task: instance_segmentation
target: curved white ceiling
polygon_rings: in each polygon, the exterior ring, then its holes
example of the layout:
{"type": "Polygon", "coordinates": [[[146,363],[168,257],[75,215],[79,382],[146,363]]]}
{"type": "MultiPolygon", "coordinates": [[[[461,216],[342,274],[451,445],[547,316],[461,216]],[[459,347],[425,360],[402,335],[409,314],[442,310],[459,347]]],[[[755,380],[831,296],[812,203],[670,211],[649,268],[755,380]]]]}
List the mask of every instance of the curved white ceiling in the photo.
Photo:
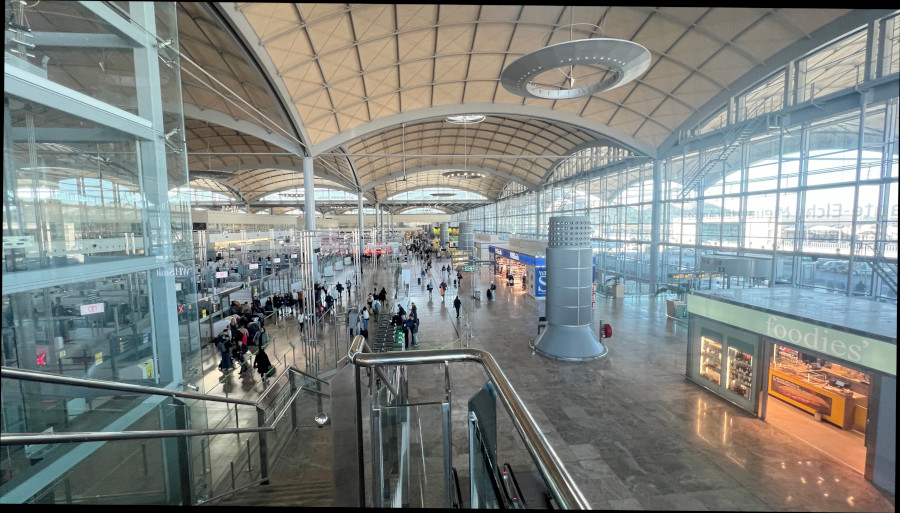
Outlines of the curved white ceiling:
{"type": "Polygon", "coordinates": [[[240,169],[239,176],[224,178],[248,198],[257,198],[302,177],[300,157],[313,154],[316,175],[365,193],[369,201],[418,187],[462,185],[494,199],[510,180],[531,187],[538,186],[559,157],[597,141],[651,157],[685,125],[712,113],[729,98],[796,57],[882,14],[863,10],[693,7],[293,3],[178,3],[183,95],[188,123],[189,167],[198,171],[240,169]],[[625,39],[644,45],[652,54],[650,68],[636,80],[605,93],[568,100],[526,99],[509,93],[500,84],[500,72],[515,59],[545,46],[569,40],[600,37],[625,39]],[[442,176],[440,171],[464,166],[495,170],[483,178],[456,183],[442,176]],[[455,113],[486,113],[486,122],[468,127],[442,122],[443,116],[455,113]],[[264,152],[268,156],[198,154],[264,152]]]}

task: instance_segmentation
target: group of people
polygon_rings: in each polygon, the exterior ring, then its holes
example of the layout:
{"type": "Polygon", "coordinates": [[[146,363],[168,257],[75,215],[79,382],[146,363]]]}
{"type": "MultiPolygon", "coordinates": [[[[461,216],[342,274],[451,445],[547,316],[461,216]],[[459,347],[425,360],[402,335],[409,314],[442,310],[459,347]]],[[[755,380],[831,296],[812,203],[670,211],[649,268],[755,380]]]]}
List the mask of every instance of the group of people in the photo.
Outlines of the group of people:
{"type": "Polygon", "coordinates": [[[265,330],[263,317],[248,313],[243,315],[233,314],[228,325],[213,341],[221,355],[221,359],[218,369],[224,372],[232,371],[236,365],[240,368],[239,374],[243,375],[250,370],[250,345],[258,347],[251,366],[257,369],[266,385],[273,368],[263,348],[268,341],[265,330]]]}
{"type": "Polygon", "coordinates": [[[414,346],[418,346],[418,340],[417,336],[419,328],[419,319],[415,303],[410,302],[410,311],[407,313],[402,304],[398,302],[397,309],[391,319],[391,325],[402,330],[404,343],[404,348],[409,347],[410,343],[414,346]]]}

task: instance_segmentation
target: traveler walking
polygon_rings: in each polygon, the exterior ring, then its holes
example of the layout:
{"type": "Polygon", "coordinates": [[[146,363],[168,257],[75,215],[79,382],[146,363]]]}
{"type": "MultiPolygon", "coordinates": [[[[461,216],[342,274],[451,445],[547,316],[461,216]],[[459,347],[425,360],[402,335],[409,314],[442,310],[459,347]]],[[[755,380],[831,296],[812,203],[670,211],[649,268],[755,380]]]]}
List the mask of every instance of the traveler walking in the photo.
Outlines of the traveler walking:
{"type": "Polygon", "coordinates": [[[462,303],[460,299],[457,294],[457,296],[454,300],[453,305],[456,311],[456,317],[459,318],[460,316],[460,310],[462,303]]]}
{"type": "Polygon", "coordinates": [[[419,325],[419,320],[417,312],[417,308],[415,304],[411,302],[410,307],[409,318],[411,322],[410,326],[410,330],[413,346],[418,346],[418,341],[417,336],[419,325]]]}
{"type": "Polygon", "coordinates": [[[274,369],[267,355],[261,347],[257,353],[256,353],[253,365],[261,375],[262,381],[264,387],[268,387],[268,380],[274,369]]]}

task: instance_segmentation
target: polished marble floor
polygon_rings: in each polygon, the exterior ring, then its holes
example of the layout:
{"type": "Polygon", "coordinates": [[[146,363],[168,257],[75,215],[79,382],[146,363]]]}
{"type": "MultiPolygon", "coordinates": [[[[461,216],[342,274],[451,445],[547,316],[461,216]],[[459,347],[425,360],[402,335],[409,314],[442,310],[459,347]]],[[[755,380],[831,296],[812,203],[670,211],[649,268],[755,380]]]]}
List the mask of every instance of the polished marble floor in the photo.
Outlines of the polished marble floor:
{"type": "MultiPolygon", "coordinates": [[[[613,326],[613,337],[602,341],[610,350],[605,358],[581,362],[558,361],[534,354],[530,348],[544,304],[498,280],[495,301],[484,301],[484,292],[493,279],[486,268],[467,275],[460,290],[451,287],[444,302],[436,290],[430,298],[423,283],[410,286],[410,299],[416,303],[421,322],[417,351],[466,346],[482,349],[492,354],[593,509],[609,510],[776,511],[894,511],[894,496],[879,491],[855,469],[790,434],[790,423],[777,425],[761,421],[684,379],[687,325],[665,316],[665,300],[646,296],[627,296],[621,299],[598,297],[594,314],[595,333],[601,318],[613,326]],[[457,293],[463,301],[462,316],[457,319],[451,303],[457,293]],[[482,301],[473,299],[472,288],[482,290],[482,301]]],[[[465,409],[466,401],[486,382],[479,366],[451,366],[454,416],[465,409]]],[[[444,371],[417,365],[409,368],[410,398],[426,401],[440,394],[444,383],[444,371]]],[[[343,335],[329,338],[331,332],[323,329],[321,349],[324,360],[341,358],[341,344],[343,335]]],[[[453,461],[463,463],[467,453],[466,432],[453,433],[453,461]]],[[[378,287],[392,283],[394,268],[382,267],[373,276],[378,287]]],[[[297,336],[289,319],[281,333],[283,337],[297,336]]],[[[499,442],[513,461],[523,454],[499,442]]],[[[415,262],[410,265],[414,282],[419,270],[415,262]]],[[[213,364],[209,379],[219,379],[213,364]]]]}

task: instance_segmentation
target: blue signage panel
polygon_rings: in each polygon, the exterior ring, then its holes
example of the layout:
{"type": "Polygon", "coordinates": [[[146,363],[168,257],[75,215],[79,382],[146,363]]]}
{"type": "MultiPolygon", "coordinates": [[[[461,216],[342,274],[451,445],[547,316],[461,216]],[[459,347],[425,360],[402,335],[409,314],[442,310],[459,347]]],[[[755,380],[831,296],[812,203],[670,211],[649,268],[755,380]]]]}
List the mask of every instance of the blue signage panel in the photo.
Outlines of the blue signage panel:
{"type": "Polygon", "coordinates": [[[546,297],[546,267],[535,267],[535,297],[546,297]]]}
{"type": "Polygon", "coordinates": [[[489,246],[489,252],[494,253],[503,257],[519,261],[525,264],[533,267],[544,266],[545,264],[545,258],[528,255],[502,248],[491,246],[489,246]]]}

